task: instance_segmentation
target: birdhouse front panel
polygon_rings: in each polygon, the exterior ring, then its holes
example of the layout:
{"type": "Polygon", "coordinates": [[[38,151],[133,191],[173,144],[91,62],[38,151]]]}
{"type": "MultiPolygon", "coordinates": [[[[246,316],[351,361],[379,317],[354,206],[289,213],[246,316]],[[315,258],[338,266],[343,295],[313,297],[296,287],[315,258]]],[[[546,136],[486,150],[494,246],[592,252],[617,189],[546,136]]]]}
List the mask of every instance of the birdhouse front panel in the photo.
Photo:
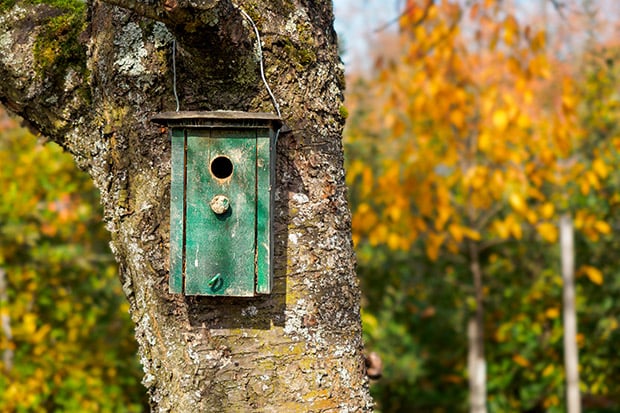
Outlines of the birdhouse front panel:
{"type": "Polygon", "coordinates": [[[248,131],[223,130],[195,130],[188,130],[187,143],[186,260],[185,293],[191,295],[206,292],[217,295],[254,296],[255,284],[256,200],[256,138],[248,135],[248,131]]]}
{"type": "Polygon", "coordinates": [[[192,295],[252,296],[271,292],[272,280],[272,219],[274,172],[275,128],[279,126],[279,119],[273,115],[238,112],[174,112],[160,115],[152,120],[169,126],[172,141],[171,200],[170,292],[192,295]]]}

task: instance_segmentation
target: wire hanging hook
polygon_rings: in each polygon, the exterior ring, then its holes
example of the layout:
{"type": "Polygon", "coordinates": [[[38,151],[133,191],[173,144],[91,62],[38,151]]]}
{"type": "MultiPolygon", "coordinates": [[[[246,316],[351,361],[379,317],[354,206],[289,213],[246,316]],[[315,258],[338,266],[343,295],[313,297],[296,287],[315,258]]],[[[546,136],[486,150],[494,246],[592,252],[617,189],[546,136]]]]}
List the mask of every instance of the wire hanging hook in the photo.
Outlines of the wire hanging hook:
{"type": "Polygon", "coordinates": [[[264,69],[262,48],[262,44],[260,34],[256,25],[253,20],[242,8],[237,5],[233,3],[233,4],[240,12],[245,19],[250,23],[254,30],[257,40],[257,44],[259,63],[260,68],[261,78],[271,98],[278,117],[281,117],[280,109],[276,99],[266,79],[264,69]]]}
{"type": "MultiPolygon", "coordinates": [[[[256,25],[251,17],[239,6],[233,3],[233,5],[251,25],[257,38],[257,46],[258,56],[261,78],[266,89],[272,101],[274,107],[278,116],[281,117],[280,109],[277,100],[270,87],[267,81],[265,74],[263,60],[262,44],[260,34],[256,25]]],[[[176,110],[178,113],[180,106],[177,90],[176,56],[176,39],[173,37],[172,46],[172,57],[173,79],[173,92],[176,104],[176,110]]]]}
{"type": "Polygon", "coordinates": [[[173,91],[175,99],[176,105],[176,112],[178,112],[180,108],[179,100],[177,92],[176,81],[176,40],[177,39],[173,38],[172,43],[172,56],[173,78],[173,91]]]}

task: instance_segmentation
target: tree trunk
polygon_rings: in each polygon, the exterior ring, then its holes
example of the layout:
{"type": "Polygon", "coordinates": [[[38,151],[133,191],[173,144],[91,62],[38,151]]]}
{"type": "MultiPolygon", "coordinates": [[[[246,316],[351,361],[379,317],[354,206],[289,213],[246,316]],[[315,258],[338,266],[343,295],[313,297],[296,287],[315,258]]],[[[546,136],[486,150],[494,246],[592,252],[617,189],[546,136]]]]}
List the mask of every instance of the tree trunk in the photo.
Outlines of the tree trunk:
{"type": "Polygon", "coordinates": [[[229,0],[167,0],[155,3],[137,0],[113,0],[115,4],[49,1],[49,5],[18,0],[0,4],[0,100],[37,130],[72,153],[79,166],[89,172],[100,191],[112,250],[120,266],[120,277],[132,313],[152,411],[370,411],[371,407],[362,351],[359,293],[354,266],[341,146],[343,71],[338,58],[331,1],[238,1],[255,22],[261,34],[266,75],[281,106],[283,121],[291,131],[279,135],[275,211],[275,283],[271,295],[248,299],[181,296],[168,293],[169,259],[170,142],[166,131],[149,121],[156,112],[175,110],[172,64],[172,39],[177,39],[176,77],[181,110],[228,110],[272,111],[272,103],[260,77],[254,30],[229,0]]]}
{"type": "Polygon", "coordinates": [[[561,264],[563,283],[563,311],[564,333],[564,353],[566,376],[567,398],[567,413],[581,413],[581,403],[579,385],[578,356],[578,349],[576,340],[577,334],[577,321],[575,301],[574,264],[574,234],[572,218],[567,212],[560,217],[560,234],[561,264]]]}
{"type": "Polygon", "coordinates": [[[487,410],[486,405],[487,398],[486,385],[486,363],[484,349],[484,312],[482,271],[480,265],[480,259],[478,247],[475,241],[469,241],[470,261],[470,266],[473,278],[474,290],[476,306],[475,314],[468,320],[468,362],[470,397],[470,413],[486,413],[487,410]]]}
{"type": "MultiPolygon", "coordinates": [[[[9,344],[13,340],[10,317],[8,311],[6,310],[8,306],[8,296],[6,276],[6,271],[0,266],[0,330],[9,344]]],[[[3,351],[2,360],[3,368],[7,374],[12,370],[14,354],[13,349],[8,345],[3,351]]]]}

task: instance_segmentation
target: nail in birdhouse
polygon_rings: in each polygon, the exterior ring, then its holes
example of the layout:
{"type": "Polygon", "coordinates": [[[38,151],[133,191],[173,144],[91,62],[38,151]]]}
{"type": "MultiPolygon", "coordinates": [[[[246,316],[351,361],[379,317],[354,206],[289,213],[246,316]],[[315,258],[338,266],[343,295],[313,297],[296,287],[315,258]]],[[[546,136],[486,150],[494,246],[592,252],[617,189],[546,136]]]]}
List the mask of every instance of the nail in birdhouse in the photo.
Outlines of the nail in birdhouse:
{"type": "Polygon", "coordinates": [[[169,127],[172,143],[170,226],[170,292],[188,295],[236,296],[252,296],[271,292],[273,267],[272,230],[273,197],[275,162],[275,135],[281,124],[279,117],[270,114],[224,111],[209,112],[171,112],[158,114],[152,121],[169,127]]]}

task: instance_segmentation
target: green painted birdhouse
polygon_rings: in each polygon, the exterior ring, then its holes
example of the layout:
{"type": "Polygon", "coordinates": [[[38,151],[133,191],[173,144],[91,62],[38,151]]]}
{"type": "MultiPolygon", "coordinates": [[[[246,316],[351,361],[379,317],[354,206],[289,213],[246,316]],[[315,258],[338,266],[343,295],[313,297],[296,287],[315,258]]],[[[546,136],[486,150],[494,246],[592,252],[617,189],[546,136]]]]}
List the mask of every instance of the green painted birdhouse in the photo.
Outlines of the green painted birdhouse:
{"type": "Polygon", "coordinates": [[[277,116],[265,113],[217,111],[213,112],[170,112],[158,114],[153,121],[169,128],[172,144],[170,226],[170,292],[188,295],[235,296],[252,296],[271,293],[273,268],[273,235],[272,226],[275,161],[275,136],[282,123],[277,116]]]}

